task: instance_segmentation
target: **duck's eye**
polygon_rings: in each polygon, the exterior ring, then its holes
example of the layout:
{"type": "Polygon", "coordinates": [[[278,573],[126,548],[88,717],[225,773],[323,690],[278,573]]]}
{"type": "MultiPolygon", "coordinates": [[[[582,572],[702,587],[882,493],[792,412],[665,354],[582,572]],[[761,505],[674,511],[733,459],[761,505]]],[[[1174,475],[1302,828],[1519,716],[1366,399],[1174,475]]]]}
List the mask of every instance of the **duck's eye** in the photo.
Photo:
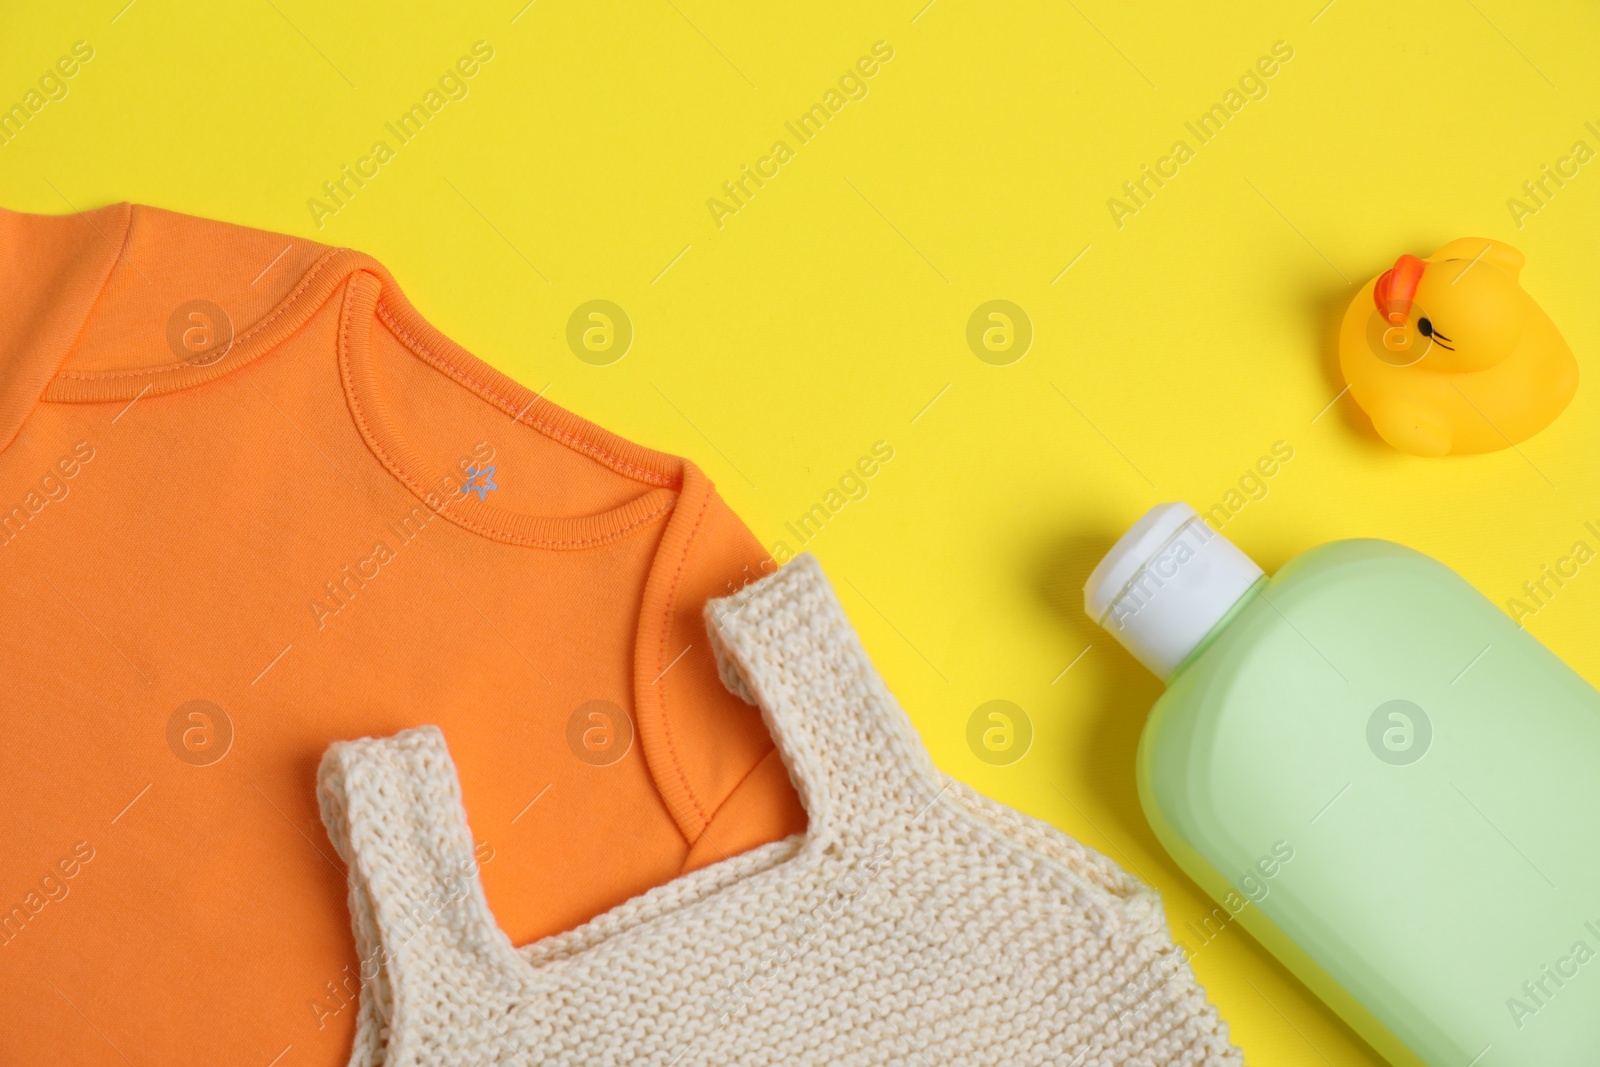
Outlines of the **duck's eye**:
{"type": "Polygon", "coordinates": [[[1433,326],[1431,322],[1428,318],[1424,317],[1418,321],[1418,329],[1422,335],[1430,337],[1433,335],[1433,326]]]}

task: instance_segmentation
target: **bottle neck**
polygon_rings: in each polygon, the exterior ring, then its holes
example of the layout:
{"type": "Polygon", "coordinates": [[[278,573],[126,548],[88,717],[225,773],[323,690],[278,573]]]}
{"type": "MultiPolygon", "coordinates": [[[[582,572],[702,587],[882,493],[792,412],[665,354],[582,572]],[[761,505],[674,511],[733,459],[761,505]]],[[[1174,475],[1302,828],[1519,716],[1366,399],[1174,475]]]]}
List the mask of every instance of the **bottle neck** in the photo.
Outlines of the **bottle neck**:
{"type": "Polygon", "coordinates": [[[1212,627],[1201,640],[1173,669],[1163,681],[1169,688],[1182,673],[1210,647],[1235,618],[1261,595],[1270,579],[1264,574],[1253,583],[1212,627]]]}

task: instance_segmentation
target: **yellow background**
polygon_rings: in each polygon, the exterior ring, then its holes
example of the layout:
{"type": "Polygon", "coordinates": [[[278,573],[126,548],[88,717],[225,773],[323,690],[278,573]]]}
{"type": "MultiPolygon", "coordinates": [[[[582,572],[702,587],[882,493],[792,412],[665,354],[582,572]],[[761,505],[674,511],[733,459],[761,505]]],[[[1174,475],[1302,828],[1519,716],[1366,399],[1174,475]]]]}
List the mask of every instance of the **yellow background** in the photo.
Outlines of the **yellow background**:
{"type": "MultiPolygon", "coordinates": [[[[15,101],[80,38],[96,55],[0,155],[0,204],[52,214],[127,199],[364,249],[387,263],[426,316],[477,354],[567,407],[643,443],[694,457],[767,545],[799,542],[785,530],[880,440],[895,456],[812,541],[877,661],[943,768],[1105,851],[1161,889],[1178,935],[1211,908],[1152,838],[1135,799],[1133,756],[1144,713],[1160,687],[1082,614],[1081,580],[1116,535],[1153,502],[1180,498],[1207,509],[1280,440],[1295,456],[1224,529],[1270,571],[1309,545],[1347,536],[1391,537],[1439,557],[1502,605],[1600,520],[1600,388],[1590,379],[1556,425],[1514,452],[1439,461],[1399,456],[1374,438],[1330,365],[1337,319],[1356,288],[1406,251],[1424,255],[1460,235],[1502,238],[1527,253],[1525,280],[1591,373],[1600,334],[1591,257],[1600,233],[1600,164],[1591,164],[1519,228],[1506,202],[1600,123],[1599,10],[1577,2],[1318,0],[1224,6],[1079,0],[1002,5],[953,0],[775,5],[699,0],[332,5],[304,0],[243,0],[235,5],[112,0],[75,7],[8,3],[0,21],[0,104],[15,101]],[[320,230],[306,202],[370,147],[477,40],[495,49],[463,100],[450,103],[320,230]],[[636,330],[630,352],[609,367],[581,363],[564,342],[571,310],[596,297],[624,307],[636,330]],[[989,767],[967,748],[967,717],[991,698],[1025,708],[1036,736],[1019,763],[989,767]],[[1036,336],[1019,363],[989,366],[967,348],[967,317],[991,298],[1025,308],[1036,336]],[[784,130],[880,40],[894,55],[808,145],[784,130]],[[1208,145],[1185,130],[1280,40],[1294,55],[1208,145]],[[1119,229],[1106,202],[1182,138],[1197,155],[1119,229]],[[720,228],[706,203],[782,138],[796,154],[720,228]]],[[[1375,1055],[1234,925],[1193,963],[1253,1063],[1375,1063],[1375,1055]]],[[[1527,626],[1592,680],[1599,676],[1600,572],[1582,571],[1527,626]]]]}

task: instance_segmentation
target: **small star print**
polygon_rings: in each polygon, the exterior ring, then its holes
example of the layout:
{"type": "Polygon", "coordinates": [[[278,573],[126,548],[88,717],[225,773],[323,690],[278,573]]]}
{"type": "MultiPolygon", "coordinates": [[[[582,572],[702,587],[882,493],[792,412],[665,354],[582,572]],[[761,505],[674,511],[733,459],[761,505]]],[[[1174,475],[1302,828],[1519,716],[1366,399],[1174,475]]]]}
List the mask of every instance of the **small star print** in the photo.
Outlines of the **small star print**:
{"type": "Polygon", "coordinates": [[[486,500],[487,493],[499,488],[494,480],[496,466],[489,466],[485,468],[468,467],[465,472],[467,481],[463,488],[464,493],[477,493],[480,501],[486,500]]]}

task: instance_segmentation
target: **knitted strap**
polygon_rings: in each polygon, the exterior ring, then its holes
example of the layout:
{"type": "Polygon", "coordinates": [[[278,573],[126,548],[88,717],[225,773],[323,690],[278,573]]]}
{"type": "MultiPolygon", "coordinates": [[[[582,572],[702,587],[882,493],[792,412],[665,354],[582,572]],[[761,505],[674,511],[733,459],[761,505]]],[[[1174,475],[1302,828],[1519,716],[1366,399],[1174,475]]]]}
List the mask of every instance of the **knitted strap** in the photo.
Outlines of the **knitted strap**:
{"type": "Polygon", "coordinates": [[[949,786],[929,760],[919,738],[878,675],[814,556],[804,553],[771,576],[706,605],[707,625],[722,680],[734,694],[759,706],[808,813],[811,839],[835,840],[844,829],[905,823],[949,786]]]}
{"type": "Polygon", "coordinates": [[[482,890],[456,774],[443,735],[435,726],[422,726],[386,738],[334,743],[323,757],[318,774],[318,801],[329,836],[349,868],[349,902],[361,965],[361,1033],[372,1037],[391,1020],[404,994],[407,976],[417,970],[407,962],[430,960],[464,950],[505,957],[514,950],[493,919],[482,890]]]}

